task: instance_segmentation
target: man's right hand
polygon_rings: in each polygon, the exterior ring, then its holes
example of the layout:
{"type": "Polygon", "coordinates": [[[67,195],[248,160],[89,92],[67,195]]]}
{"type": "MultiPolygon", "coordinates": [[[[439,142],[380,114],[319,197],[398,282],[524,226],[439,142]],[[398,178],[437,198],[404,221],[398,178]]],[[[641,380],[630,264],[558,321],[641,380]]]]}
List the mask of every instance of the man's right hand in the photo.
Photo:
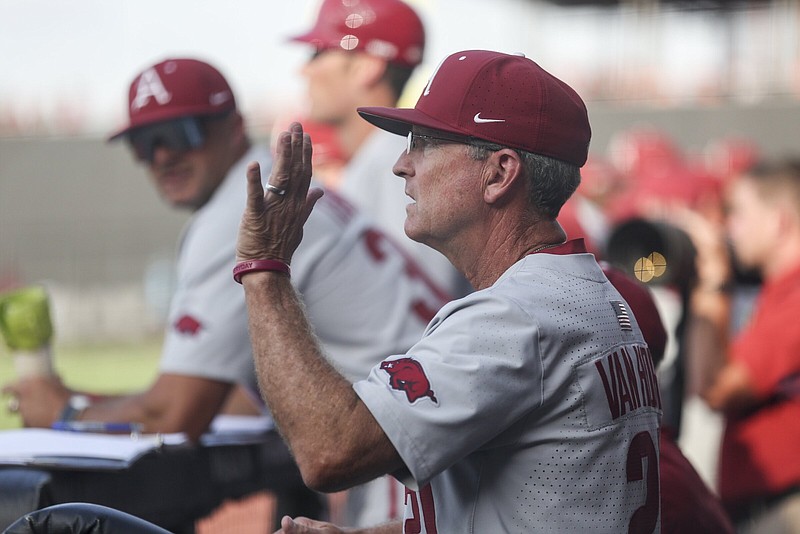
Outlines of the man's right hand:
{"type": "Polygon", "coordinates": [[[33,376],[21,379],[4,387],[2,393],[16,397],[18,404],[18,411],[26,427],[50,427],[59,417],[69,400],[72,393],[57,376],[50,375],[48,376],[33,376]]]}
{"type": "Polygon", "coordinates": [[[398,522],[390,523],[376,527],[361,529],[341,528],[329,523],[310,519],[304,517],[292,518],[288,516],[284,516],[281,521],[281,529],[274,534],[400,534],[402,531],[402,522],[398,522]]]}

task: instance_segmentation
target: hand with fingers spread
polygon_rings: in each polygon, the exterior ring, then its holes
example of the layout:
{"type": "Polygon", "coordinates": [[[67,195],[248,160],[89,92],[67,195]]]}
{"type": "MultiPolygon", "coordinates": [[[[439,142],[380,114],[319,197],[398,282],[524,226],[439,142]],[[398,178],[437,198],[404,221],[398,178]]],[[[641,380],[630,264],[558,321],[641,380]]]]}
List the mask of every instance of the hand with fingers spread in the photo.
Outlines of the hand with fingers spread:
{"type": "Polygon", "coordinates": [[[281,529],[274,534],[339,534],[345,531],[331,524],[313,520],[302,517],[292,518],[285,516],[281,522],[281,529]]]}
{"type": "Polygon", "coordinates": [[[370,528],[340,528],[332,524],[326,522],[313,520],[303,517],[291,518],[288,516],[283,516],[281,523],[281,529],[274,534],[342,534],[346,533],[357,534],[396,534],[402,532],[402,524],[399,522],[388,523],[370,528]]]}
{"type": "Polygon", "coordinates": [[[262,186],[260,165],[252,162],[247,169],[248,192],[247,203],[240,227],[237,245],[237,262],[265,260],[276,260],[288,265],[302,238],[304,225],[317,201],[323,194],[321,189],[309,188],[312,171],[311,163],[312,147],[310,138],[299,123],[293,123],[288,132],[282,132],[278,140],[274,166],[266,187],[262,186]]]}

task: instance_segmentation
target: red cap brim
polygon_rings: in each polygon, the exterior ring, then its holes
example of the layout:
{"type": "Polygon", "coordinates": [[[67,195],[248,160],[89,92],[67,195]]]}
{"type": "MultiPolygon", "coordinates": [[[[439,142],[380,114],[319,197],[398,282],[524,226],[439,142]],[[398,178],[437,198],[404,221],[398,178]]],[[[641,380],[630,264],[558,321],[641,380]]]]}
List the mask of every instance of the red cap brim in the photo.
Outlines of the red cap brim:
{"type": "Polygon", "coordinates": [[[365,107],[358,107],[357,111],[361,117],[379,128],[398,135],[405,136],[410,132],[413,126],[419,126],[459,135],[470,136],[470,133],[455,128],[414,108],[365,107]]]}
{"type": "Polygon", "coordinates": [[[108,137],[107,136],[106,142],[110,142],[115,141],[127,134],[132,128],[128,126],[123,129],[117,131],[108,137]]]}
{"type": "Polygon", "coordinates": [[[312,44],[324,42],[326,38],[313,30],[302,34],[289,37],[287,41],[293,42],[297,42],[308,43],[312,44]]]}

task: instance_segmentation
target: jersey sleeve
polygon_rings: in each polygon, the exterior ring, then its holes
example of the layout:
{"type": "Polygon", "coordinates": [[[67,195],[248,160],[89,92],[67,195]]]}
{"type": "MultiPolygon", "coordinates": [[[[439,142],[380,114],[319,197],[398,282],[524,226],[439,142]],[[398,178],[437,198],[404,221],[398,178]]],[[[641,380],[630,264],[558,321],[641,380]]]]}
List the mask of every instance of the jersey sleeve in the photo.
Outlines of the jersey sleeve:
{"type": "Polygon", "coordinates": [[[229,236],[216,238],[215,233],[203,232],[204,221],[199,221],[200,227],[190,229],[185,238],[178,267],[178,286],[172,300],[160,367],[162,372],[193,376],[233,383],[254,383],[254,372],[247,326],[246,305],[242,288],[231,279],[231,271],[235,255],[235,227],[230,228],[229,236]]]}
{"type": "MultiPolygon", "coordinates": [[[[538,407],[542,401],[542,368],[538,344],[539,327],[536,321],[509,299],[484,290],[447,305],[434,320],[423,338],[403,356],[394,356],[373,369],[368,379],[355,384],[355,390],[377,420],[402,457],[417,487],[423,486],[433,477],[461,458],[479,449],[526,414],[538,407]]],[[[506,432],[503,439],[515,439],[506,432]]]]}

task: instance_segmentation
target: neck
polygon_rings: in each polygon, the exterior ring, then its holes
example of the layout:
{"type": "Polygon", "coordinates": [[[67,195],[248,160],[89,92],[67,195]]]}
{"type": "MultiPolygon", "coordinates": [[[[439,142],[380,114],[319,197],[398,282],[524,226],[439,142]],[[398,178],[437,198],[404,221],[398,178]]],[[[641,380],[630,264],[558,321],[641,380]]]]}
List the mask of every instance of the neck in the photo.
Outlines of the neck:
{"type": "Polygon", "coordinates": [[[349,117],[337,125],[337,138],[341,149],[344,153],[347,160],[351,159],[370,135],[376,131],[375,127],[366,121],[362,119],[354,112],[353,117],[349,117]]]}
{"type": "MultiPolygon", "coordinates": [[[[366,140],[377,128],[360,117],[355,108],[376,106],[393,107],[397,105],[397,100],[386,83],[382,82],[366,87],[362,87],[353,98],[353,107],[336,126],[340,147],[344,152],[347,159],[355,155],[366,140]]],[[[391,166],[392,161],[386,164],[391,166]]]]}
{"type": "MultiPolygon", "coordinates": [[[[481,246],[472,250],[481,251],[462,271],[475,289],[483,289],[495,283],[500,276],[514,264],[527,255],[544,251],[562,244],[567,240],[566,234],[557,221],[544,221],[528,227],[521,232],[517,237],[513,237],[514,232],[496,232],[492,234],[506,236],[498,240],[490,239],[481,246]]],[[[451,260],[458,268],[459,264],[451,260]]]]}
{"type": "Polygon", "coordinates": [[[544,251],[548,249],[557,247],[564,244],[566,242],[566,238],[565,240],[557,242],[537,245],[523,252],[523,253],[520,259],[528,255],[533,254],[544,251]]]}
{"type": "Polygon", "coordinates": [[[764,278],[769,280],[778,278],[788,272],[797,268],[800,266],[800,239],[789,239],[775,251],[771,259],[762,267],[762,271],[764,278]]]}

